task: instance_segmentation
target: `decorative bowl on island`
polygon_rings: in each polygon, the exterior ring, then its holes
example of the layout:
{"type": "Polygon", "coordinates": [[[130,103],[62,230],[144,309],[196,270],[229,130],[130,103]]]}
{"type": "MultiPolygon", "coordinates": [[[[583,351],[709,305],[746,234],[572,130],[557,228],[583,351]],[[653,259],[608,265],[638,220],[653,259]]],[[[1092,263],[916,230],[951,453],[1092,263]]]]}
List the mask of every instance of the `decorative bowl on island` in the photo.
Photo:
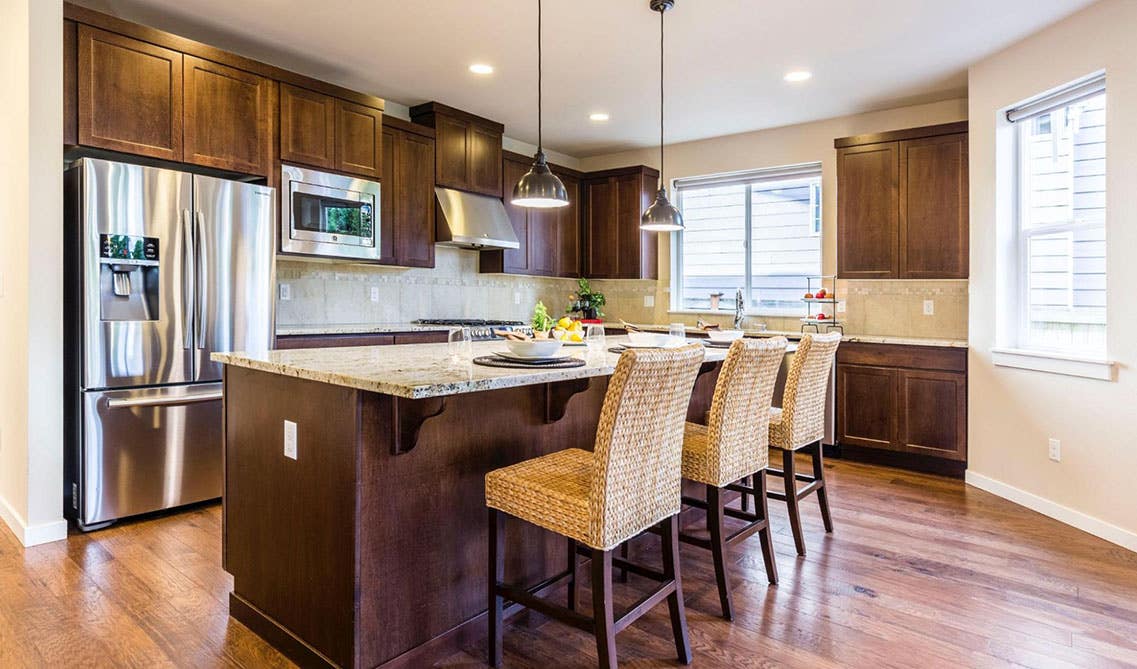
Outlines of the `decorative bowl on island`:
{"type": "Polygon", "coordinates": [[[632,347],[650,348],[655,347],[664,347],[673,344],[673,339],[669,334],[649,332],[628,332],[627,335],[629,342],[632,347]]]}
{"type": "Polygon", "coordinates": [[[511,353],[518,357],[537,358],[545,358],[554,356],[562,349],[563,342],[554,338],[548,338],[544,339],[529,339],[521,341],[517,340],[504,340],[511,353]]]}
{"type": "Polygon", "coordinates": [[[741,330],[708,330],[706,333],[708,337],[712,342],[721,343],[725,343],[732,342],[742,337],[745,333],[741,330]]]}

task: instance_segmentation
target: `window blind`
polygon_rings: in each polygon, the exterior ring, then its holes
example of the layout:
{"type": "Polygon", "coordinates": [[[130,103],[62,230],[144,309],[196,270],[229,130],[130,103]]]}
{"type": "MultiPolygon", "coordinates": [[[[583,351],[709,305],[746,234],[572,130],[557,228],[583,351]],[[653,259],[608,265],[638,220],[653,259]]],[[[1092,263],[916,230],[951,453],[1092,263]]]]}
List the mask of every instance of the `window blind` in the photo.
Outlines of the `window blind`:
{"type": "Polygon", "coordinates": [[[1077,103],[1098,95],[1105,91],[1106,85],[1106,78],[1104,72],[1019,105],[1006,111],[1006,119],[1013,123],[1077,103]]]}
{"type": "Polygon", "coordinates": [[[696,177],[681,178],[674,181],[674,188],[679,191],[700,188],[724,187],[728,186],[752,184],[765,181],[777,181],[789,179],[819,176],[821,172],[821,162],[816,162],[743,171],[696,177]]]}

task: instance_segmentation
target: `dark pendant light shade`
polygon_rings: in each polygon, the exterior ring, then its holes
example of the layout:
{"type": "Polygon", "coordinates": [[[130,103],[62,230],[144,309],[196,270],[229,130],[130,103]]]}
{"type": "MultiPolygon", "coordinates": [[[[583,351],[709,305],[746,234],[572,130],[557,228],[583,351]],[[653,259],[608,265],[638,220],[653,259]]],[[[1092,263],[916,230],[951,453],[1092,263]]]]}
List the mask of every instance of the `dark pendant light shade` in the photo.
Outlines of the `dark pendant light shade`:
{"type": "Polygon", "coordinates": [[[660,187],[655,200],[642,214],[640,229],[647,231],[669,232],[683,229],[684,225],[680,211],[669,202],[666,188],[663,181],[664,125],[664,13],[674,7],[674,0],[650,0],[650,8],[660,13],[660,187]]]}
{"type": "Polygon", "coordinates": [[[569,202],[567,191],[562,181],[551,172],[547,164],[542,144],[542,60],[541,27],[542,23],[541,0],[538,1],[538,146],[531,169],[524,175],[514,187],[511,199],[511,204],[528,208],[550,208],[567,206],[569,202]]]}

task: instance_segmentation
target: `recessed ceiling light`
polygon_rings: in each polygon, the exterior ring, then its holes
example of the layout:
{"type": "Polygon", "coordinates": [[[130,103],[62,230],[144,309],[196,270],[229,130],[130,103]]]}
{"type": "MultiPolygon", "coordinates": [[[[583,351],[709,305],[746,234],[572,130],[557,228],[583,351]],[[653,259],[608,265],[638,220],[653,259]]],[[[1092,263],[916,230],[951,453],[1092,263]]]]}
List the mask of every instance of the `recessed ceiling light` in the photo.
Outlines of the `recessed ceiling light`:
{"type": "Polygon", "coordinates": [[[494,72],[493,66],[486,64],[477,63],[469,65],[469,71],[475,74],[482,75],[488,75],[494,72]]]}
{"type": "Polygon", "coordinates": [[[788,82],[803,82],[810,79],[812,76],[812,72],[805,70],[795,70],[785,73],[784,80],[788,82]]]}
{"type": "Polygon", "coordinates": [[[610,117],[608,113],[601,112],[598,112],[590,114],[589,118],[591,121],[600,122],[608,121],[610,117]]]}

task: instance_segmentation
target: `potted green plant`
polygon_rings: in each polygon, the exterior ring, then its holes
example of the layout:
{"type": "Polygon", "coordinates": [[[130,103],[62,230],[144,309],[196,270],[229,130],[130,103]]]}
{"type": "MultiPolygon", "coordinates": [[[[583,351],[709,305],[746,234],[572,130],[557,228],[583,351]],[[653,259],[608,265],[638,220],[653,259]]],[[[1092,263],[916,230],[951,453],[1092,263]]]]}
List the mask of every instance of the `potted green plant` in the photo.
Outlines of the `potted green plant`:
{"type": "Polygon", "coordinates": [[[538,339],[546,339],[555,325],[555,321],[549,313],[542,301],[538,301],[535,306],[531,322],[534,337],[538,339]]]}
{"type": "Polygon", "coordinates": [[[602,293],[592,290],[588,279],[583,277],[578,280],[578,289],[575,293],[570,295],[570,304],[567,310],[571,313],[580,313],[582,318],[588,320],[595,320],[603,317],[604,315],[601,309],[606,303],[606,298],[602,293]]]}

